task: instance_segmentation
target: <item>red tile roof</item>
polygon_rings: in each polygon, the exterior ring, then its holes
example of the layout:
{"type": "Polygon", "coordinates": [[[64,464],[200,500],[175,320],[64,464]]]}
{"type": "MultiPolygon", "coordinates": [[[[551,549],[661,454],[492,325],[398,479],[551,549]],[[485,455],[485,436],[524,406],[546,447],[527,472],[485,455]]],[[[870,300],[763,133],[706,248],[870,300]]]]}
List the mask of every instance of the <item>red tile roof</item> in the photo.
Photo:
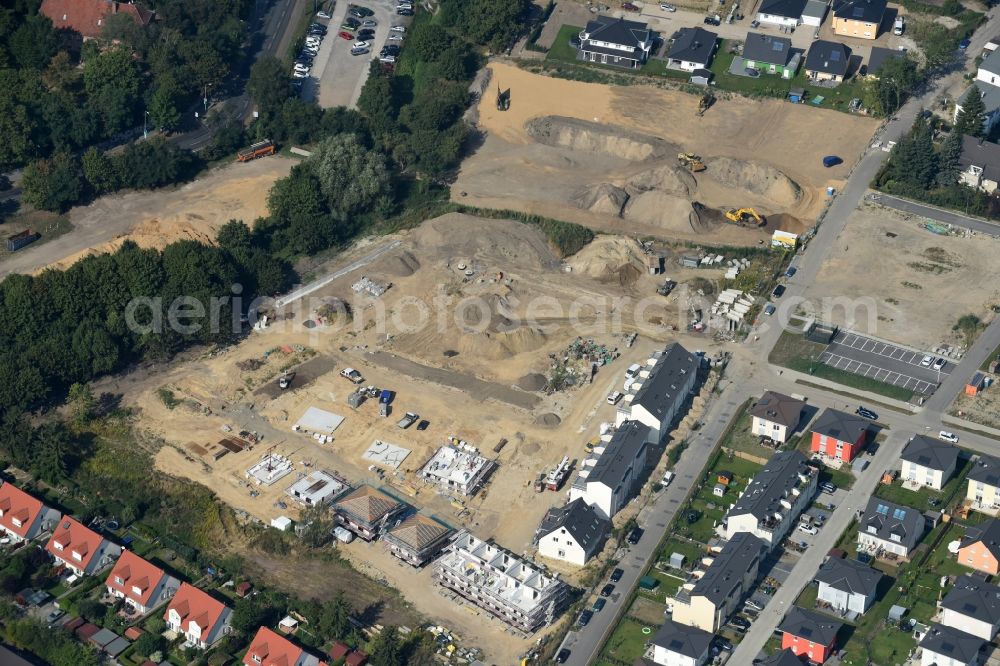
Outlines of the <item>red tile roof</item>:
{"type": "Polygon", "coordinates": [[[358,650],[353,650],[347,657],[345,661],[346,666],[363,666],[366,662],[368,658],[367,654],[358,650]]]}
{"type": "Polygon", "coordinates": [[[87,640],[100,631],[100,627],[88,622],[77,628],[75,632],[78,637],[82,640],[87,640]]]}
{"type": "Polygon", "coordinates": [[[16,534],[22,538],[26,538],[28,531],[37,518],[43,507],[43,503],[8,482],[0,486],[0,524],[3,528],[16,534]]]}
{"type": "Polygon", "coordinates": [[[332,646],[328,653],[331,658],[335,660],[346,656],[350,653],[351,649],[349,646],[341,642],[337,641],[332,646]]]}
{"type": "Polygon", "coordinates": [[[129,627],[124,633],[124,637],[131,640],[136,640],[145,633],[141,628],[137,627],[129,627]]]}
{"type": "Polygon", "coordinates": [[[158,585],[166,574],[163,570],[130,551],[125,550],[114,566],[106,581],[108,587],[121,593],[127,598],[144,607],[149,605],[158,585]]]}
{"type": "Polygon", "coordinates": [[[46,550],[55,557],[81,569],[86,569],[92,559],[99,550],[101,545],[104,540],[100,535],[86,527],[70,516],[64,516],[59,522],[46,546],[46,550]]]}
{"type": "Polygon", "coordinates": [[[191,621],[194,621],[201,630],[200,639],[207,642],[209,633],[219,620],[226,609],[225,605],[198,588],[183,582],[175,595],[168,605],[163,618],[168,621],[171,610],[175,610],[181,619],[181,629],[186,633],[191,621]]]}
{"type": "Polygon", "coordinates": [[[244,666],[293,666],[302,654],[303,650],[290,641],[271,630],[265,627],[260,627],[243,660],[244,666]]]}
{"type": "Polygon", "coordinates": [[[40,13],[50,18],[56,29],[65,28],[75,30],[85,37],[99,37],[108,16],[120,13],[130,15],[138,25],[146,25],[152,21],[155,16],[155,12],[143,9],[134,4],[109,0],[43,0],[40,9],[40,13]]]}

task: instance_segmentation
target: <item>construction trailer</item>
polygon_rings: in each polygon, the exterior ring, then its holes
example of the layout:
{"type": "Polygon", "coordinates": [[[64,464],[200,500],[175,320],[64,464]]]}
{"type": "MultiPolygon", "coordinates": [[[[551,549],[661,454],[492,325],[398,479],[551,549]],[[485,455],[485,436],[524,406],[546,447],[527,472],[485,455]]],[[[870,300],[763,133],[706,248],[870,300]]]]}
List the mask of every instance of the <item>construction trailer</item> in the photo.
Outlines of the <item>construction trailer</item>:
{"type": "Polygon", "coordinates": [[[275,145],[271,140],[267,139],[253,144],[247,148],[238,151],[237,158],[237,162],[248,162],[257,158],[274,154],[276,149],[275,145]]]}
{"type": "Polygon", "coordinates": [[[793,233],[779,230],[775,230],[772,235],[771,245],[772,247],[785,248],[794,250],[797,246],[798,242],[798,235],[793,233]]]}

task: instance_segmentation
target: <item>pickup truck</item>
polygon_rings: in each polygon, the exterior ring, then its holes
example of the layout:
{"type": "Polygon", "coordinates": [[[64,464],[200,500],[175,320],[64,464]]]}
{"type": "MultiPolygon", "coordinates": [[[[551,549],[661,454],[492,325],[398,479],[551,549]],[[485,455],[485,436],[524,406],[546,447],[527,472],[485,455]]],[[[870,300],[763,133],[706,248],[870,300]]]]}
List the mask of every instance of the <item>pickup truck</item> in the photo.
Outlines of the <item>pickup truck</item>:
{"type": "Polygon", "coordinates": [[[404,416],[397,424],[398,428],[405,429],[409,427],[418,420],[419,416],[420,415],[409,412],[406,412],[404,416]]]}
{"type": "Polygon", "coordinates": [[[352,368],[349,367],[344,369],[340,372],[340,375],[355,384],[361,384],[364,380],[360,372],[352,368]]]}

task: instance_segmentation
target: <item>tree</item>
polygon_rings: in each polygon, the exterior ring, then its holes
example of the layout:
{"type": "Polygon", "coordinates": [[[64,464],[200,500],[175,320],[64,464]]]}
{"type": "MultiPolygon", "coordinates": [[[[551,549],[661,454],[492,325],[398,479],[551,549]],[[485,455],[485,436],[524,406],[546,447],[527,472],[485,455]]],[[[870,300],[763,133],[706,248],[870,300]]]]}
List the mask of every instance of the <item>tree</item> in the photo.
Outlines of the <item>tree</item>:
{"type": "Polygon", "coordinates": [[[264,600],[257,597],[239,598],[235,604],[231,618],[231,626],[237,631],[247,634],[256,630],[259,626],[269,624],[269,620],[277,616],[277,611],[266,604],[264,600]]]}
{"type": "Polygon", "coordinates": [[[289,77],[285,64],[275,56],[265,56],[256,60],[251,68],[249,79],[247,85],[247,90],[257,106],[257,110],[263,118],[271,118],[278,112],[286,100],[293,96],[289,77]]]}
{"type": "Polygon", "coordinates": [[[12,54],[20,67],[28,69],[44,69],[59,49],[59,39],[54,30],[50,19],[42,14],[34,14],[26,17],[24,21],[14,32],[11,36],[8,45],[12,54]]]}
{"type": "Polygon", "coordinates": [[[378,137],[384,137],[392,132],[396,126],[397,107],[394,98],[394,79],[379,68],[378,63],[373,61],[368,79],[362,90],[357,103],[358,111],[367,118],[372,133],[378,137]]]}
{"type": "Polygon", "coordinates": [[[217,236],[217,240],[220,246],[228,249],[243,248],[249,248],[252,243],[252,235],[248,226],[241,220],[232,219],[218,229],[217,236]]]}
{"type": "Polygon", "coordinates": [[[957,38],[943,25],[933,23],[926,26],[921,44],[926,62],[926,69],[930,71],[938,70],[954,60],[957,38]]]}
{"type": "Polygon", "coordinates": [[[92,392],[86,384],[75,383],[70,386],[67,400],[73,420],[78,425],[84,425],[90,420],[93,414],[96,403],[92,392]]]}
{"type": "Polygon", "coordinates": [[[966,348],[970,348],[984,325],[980,318],[974,314],[966,314],[959,318],[952,330],[959,333],[963,336],[964,341],[966,348]]]}
{"type": "Polygon", "coordinates": [[[84,178],[96,194],[101,194],[118,189],[119,183],[118,174],[113,161],[95,147],[91,147],[82,156],[81,164],[84,178]]]}
{"type": "Polygon", "coordinates": [[[52,211],[63,211],[81,199],[83,188],[78,166],[68,153],[58,153],[54,157],[33,162],[25,168],[21,184],[24,201],[40,209],[52,211]]]}
{"type": "Polygon", "coordinates": [[[445,28],[438,23],[429,21],[423,21],[414,26],[407,38],[407,52],[412,54],[419,60],[425,62],[434,62],[451,46],[453,39],[445,28]]]}
{"type": "Polygon", "coordinates": [[[318,621],[318,628],[321,634],[328,640],[344,640],[353,629],[350,621],[351,609],[342,590],[338,591],[334,598],[323,606],[318,621]]]}
{"type": "Polygon", "coordinates": [[[147,657],[157,652],[160,652],[166,648],[166,642],[163,636],[149,632],[145,632],[135,641],[135,651],[140,655],[147,657]]]}
{"type": "Polygon", "coordinates": [[[920,80],[916,63],[907,56],[901,54],[889,58],[882,64],[881,68],[864,82],[862,93],[862,99],[866,108],[874,115],[881,117],[890,116],[896,112],[920,80]]]}
{"type": "Polygon", "coordinates": [[[88,620],[93,621],[99,620],[104,614],[104,605],[95,599],[90,597],[86,597],[77,604],[77,609],[82,616],[88,620]]]}
{"type": "Polygon", "coordinates": [[[382,154],[365,148],[355,135],[349,134],[327,138],[318,145],[308,163],[312,168],[330,209],[346,217],[370,208],[378,198],[386,194],[390,187],[390,176],[382,154]]]}
{"type": "Polygon", "coordinates": [[[932,182],[937,172],[937,157],[933,147],[930,128],[922,114],[920,114],[909,132],[903,136],[893,149],[889,164],[890,179],[922,189],[926,189],[932,182]]]}
{"type": "Polygon", "coordinates": [[[85,60],[84,69],[84,86],[92,106],[101,117],[107,134],[113,134],[129,127],[135,116],[139,98],[140,82],[138,68],[129,50],[122,46],[116,46],[99,53],[95,56],[85,60]]]}
{"type": "Polygon", "coordinates": [[[445,0],[440,3],[442,23],[455,27],[463,36],[477,44],[490,47],[493,51],[497,52],[511,45],[525,24],[524,18],[529,8],[529,0],[507,0],[500,2],[493,0],[445,0]]]}
{"type": "Polygon", "coordinates": [[[400,659],[401,653],[401,642],[396,627],[390,625],[384,627],[373,641],[371,655],[369,661],[374,666],[397,666],[401,663],[400,659]]]}
{"type": "Polygon", "coordinates": [[[961,109],[957,115],[953,129],[953,133],[978,137],[984,137],[985,121],[985,107],[979,86],[974,84],[960,102],[961,109]]]}
{"type": "Polygon", "coordinates": [[[953,129],[944,141],[938,158],[939,166],[936,180],[939,185],[948,186],[956,184],[961,170],[960,161],[962,150],[962,135],[953,129]]]}
{"type": "Polygon", "coordinates": [[[175,100],[181,95],[171,80],[170,84],[158,86],[150,100],[148,108],[149,117],[155,127],[165,131],[172,131],[180,125],[181,119],[181,113],[177,108],[175,100]]]}

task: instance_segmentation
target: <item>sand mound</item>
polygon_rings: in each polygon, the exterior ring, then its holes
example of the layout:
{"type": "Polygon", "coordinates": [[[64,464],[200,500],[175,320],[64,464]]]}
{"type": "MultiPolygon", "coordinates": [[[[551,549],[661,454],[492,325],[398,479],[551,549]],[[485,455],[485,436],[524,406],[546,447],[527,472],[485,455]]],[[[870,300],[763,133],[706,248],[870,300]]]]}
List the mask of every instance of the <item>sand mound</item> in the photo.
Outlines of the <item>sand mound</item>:
{"type": "Polygon", "coordinates": [[[621,217],[622,210],[629,198],[629,194],[625,190],[610,183],[602,183],[598,186],[585,188],[572,198],[572,203],[582,209],[597,213],[603,213],[621,217]]]}
{"type": "Polygon", "coordinates": [[[535,424],[538,425],[548,427],[557,427],[561,422],[561,418],[552,412],[539,415],[535,420],[535,424]]]}
{"type": "Polygon", "coordinates": [[[523,390],[530,391],[540,391],[546,386],[547,381],[544,375],[537,373],[528,373],[520,378],[517,384],[517,387],[523,390]]]}
{"type": "Polygon", "coordinates": [[[782,213],[768,216],[767,221],[767,227],[771,229],[786,231],[792,233],[799,234],[803,233],[810,227],[797,218],[788,214],[782,213]]]}
{"type": "Polygon", "coordinates": [[[658,190],[668,194],[680,196],[689,196],[697,190],[697,183],[691,172],[684,168],[676,166],[665,165],[660,167],[639,173],[629,179],[626,184],[627,191],[631,194],[653,190],[658,190]]]}
{"type": "Polygon", "coordinates": [[[540,445],[536,442],[527,442],[522,444],[519,448],[519,452],[528,455],[533,455],[538,453],[541,449],[540,445]]]}
{"type": "Polygon", "coordinates": [[[655,225],[665,230],[687,233],[693,231],[701,231],[701,222],[698,212],[687,199],[667,194],[657,190],[649,190],[631,198],[623,213],[624,218],[647,224],[655,225]]]}
{"type": "Polygon", "coordinates": [[[385,272],[398,277],[407,277],[411,275],[419,269],[421,265],[418,259],[410,252],[406,251],[398,255],[388,258],[385,263],[384,268],[385,272]]]}
{"type": "Polygon", "coordinates": [[[508,332],[492,333],[467,333],[462,335],[458,342],[460,354],[491,360],[500,360],[510,358],[518,354],[537,350],[546,344],[547,340],[545,335],[541,330],[528,327],[520,327],[508,332]]]}
{"type": "Polygon", "coordinates": [[[569,264],[574,271],[602,281],[617,282],[626,286],[634,283],[642,273],[645,267],[644,252],[635,239],[610,236],[601,236],[574,256],[569,264]]]}
{"type": "Polygon", "coordinates": [[[780,207],[789,207],[795,205],[803,195],[799,185],[777,169],[758,163],[724,157],[718,157],[707,161],[708,170],[706,174],[723,185],[767,197],[780,207]]]}
{"type": "Polygon", "coordinates": [[[596,153],[632,161],[639,161],[662,158],[672,153],[676,153],[676,147],[659,138],[618,127],[559,116],[546,116],[529,120],[525,125],[525,129],[530,137],[542,144],[567,148],[584,152],[596,153]]]}

